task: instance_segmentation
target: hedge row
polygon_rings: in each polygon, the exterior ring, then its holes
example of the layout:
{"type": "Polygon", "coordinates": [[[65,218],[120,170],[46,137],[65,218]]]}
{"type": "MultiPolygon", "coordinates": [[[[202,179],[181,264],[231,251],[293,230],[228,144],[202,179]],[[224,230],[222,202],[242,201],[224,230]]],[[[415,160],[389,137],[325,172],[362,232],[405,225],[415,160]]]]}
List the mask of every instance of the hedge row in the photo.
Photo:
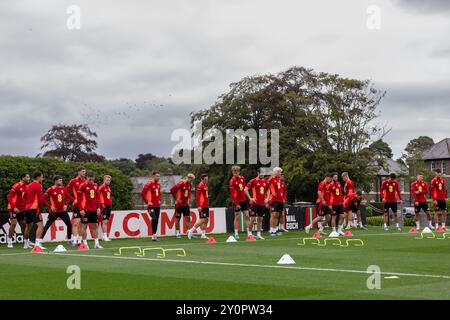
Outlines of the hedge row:
{"type": "Polygon", "coordinates": [[[44,173],[44,182],[43,180],[44,191],[53,184],[53,175],[62,175],[66,186],[70,180],[76,176],[78,167],[83,166],[87,168],[88,172],[93,172],[96,176],[96,181],[100,186],[103,175],[111,175],[113,179],[111,186],[113,193],[115,210],[124,210],[133,208],[132,195],[131,195],[133,187],[129,177],[125,175],[111,165],[99,163],[80,163],[66,162],[52,158],[35,158],[7,156],[0,156],[0,209],[3,213],[7,211],[7,202],[6,197],[12,185],[19,180],[22,173],[28,173],[31,175],[38,170],[44,173]]]}

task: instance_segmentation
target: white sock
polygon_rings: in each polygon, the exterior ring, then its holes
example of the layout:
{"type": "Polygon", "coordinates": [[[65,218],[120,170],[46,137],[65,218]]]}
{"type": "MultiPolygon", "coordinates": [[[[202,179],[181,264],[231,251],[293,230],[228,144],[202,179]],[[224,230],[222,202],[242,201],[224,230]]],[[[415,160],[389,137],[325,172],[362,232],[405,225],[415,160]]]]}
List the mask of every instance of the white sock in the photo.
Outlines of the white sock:
{"type": "Polygon", "coordinates": [[[446,223],[444,221],[442,224],[443,229],[444,228],[446,227],[446,223]]]}
{"type": "Polygon", "coordinates": [[[399,228],[399,223],[396,223],[396,227],[399,228]]]}
{"type": "Polygon", "coordinates": [[[239,230],[237,229],[233,230],[235,231],[235,235],[238,235],[239,234],[239,230]]]}
{"type": "Polygon", "coordinates": [[[336,227],[332,227],[333,232],[336,232],[336,227]]]}
{"type": "Polygon", "coordinates": [[[12,238],[9,238],[8,236],[7,242],[8,244],[12,244],[12,238]]]}
{"type": "Polygon", "coordinates": [[[384,228],[387,228],[387,224],[385,222],[384,224],[384,228]]]}
{"type": "Polygon", "coordinates": [[[261,232],[259,230],[257,233],[258,238],[259,237],[261,237],[261,232]]]}
{"type": "Polygon", "coordinates": [[[35,240],[35,244],[36,246],[40,246],[41,244],[42,239],[40,239],[36,238],[35,240]]]}
{"type": "Polygon", "coordinates": [[[180,231],[178,229],[176,232],[176,236],[179,236],[180,235],[180,231]]]}
{"type": "Polygon", "coordinates": [[[87,240],[83,240],[83,244],[86,246],[88,246],[88,244],[87,240]]]}
{"type": "Polygon", "coordinates": [[[195,226],[193,227],[189,230],[190,233],[194,233],[196,229],[195,226]]]}
{"type": "Polygon", "coordinates": [[[416,228],[419,229],[420,229],[420,222],[416,222],[416,228]]]}
{"type": "Polygon", "coordinates": [[[201,232],[203,236],[206,236],[206,230],[202,230],[201,232]]]}
{"type": "Polygon", "coordinates": [[[312,224],[311,224],[307,226],[306,229],[311,229],[312,228],[312,224]]]}
{"type": "Polygon", "coordinates": [[[339,225],[338,227],[340,231],[341,230],[343,229],[343,225],[339,225]]]}

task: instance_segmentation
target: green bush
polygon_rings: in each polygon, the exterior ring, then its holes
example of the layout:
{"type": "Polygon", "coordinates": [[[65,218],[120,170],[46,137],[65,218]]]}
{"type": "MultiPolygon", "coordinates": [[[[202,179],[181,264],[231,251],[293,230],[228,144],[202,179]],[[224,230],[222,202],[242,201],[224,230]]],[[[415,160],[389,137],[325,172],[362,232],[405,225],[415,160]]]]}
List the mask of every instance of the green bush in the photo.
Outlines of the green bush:
{"type": "Polygon", "coordinates": [[[373,209],[369,207],[367,207],[366,210],[366,217],[372,217],[373,215],[373,209]]]}
{"type": "Polygon", "coordinates": [[[102,179],[103,175],[111,175],[113,179],[111,186],[113,193],[115,210],[124,210],[133,208],[132,195],[132,184],[129,178],[111,165],[100,163],[83,163],[65,162],[61,160],[53,158],[36,158],[5,156],[0,156],[0,174],[2,178],[0,181],[0,208],[3,213],[7,210],[7,202],[6,197],[12,185],[19,180],[22,173],[28,173],[32,175],[34,171],[42,171],[44,175],[44,191],[53,184],[53,175],[62,175],[66,186],[70,180],[76,176],[78,167],[83,166],[87,168],[88,172],[93,172],[96,176],[96,181],[99,185],[102,184],[102,179]]]}

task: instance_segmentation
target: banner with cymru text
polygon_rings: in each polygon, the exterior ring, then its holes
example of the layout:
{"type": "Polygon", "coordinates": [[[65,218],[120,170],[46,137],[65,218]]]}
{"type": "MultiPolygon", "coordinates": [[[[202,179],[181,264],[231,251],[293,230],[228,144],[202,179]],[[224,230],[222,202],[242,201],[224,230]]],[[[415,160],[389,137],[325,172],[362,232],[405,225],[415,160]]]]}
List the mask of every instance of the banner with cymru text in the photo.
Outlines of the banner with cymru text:
{"type": "MultiPolygon", "coordinates": [[[[113,211],[108,224],[108,232],[111,239],[124,238],[143,238],[152,236],[152,220],[147,211],[113,211]]],[[[215,234],[226,233],[226,227],[225,208],[214,208],[210,210],[210,219],[206,230],[208,234],[215,234]]],[[[158,229],[158,236],[162,237],[175,235],[175,217],[173,208],[168,210],[161,210],[158,229]]],[[[47,233],[44,239],[47,242],[60,242],[66,240],[66,227],[62,220],[58,219],[52,226],[47,233]]],[[[5,223],[0,230],[0,243],[6,243],[6,233],[9,227],[9,223],[5,223]]],[[[17,235],[13,238],[13,242],[22,242],[23,238],[18,225],[16,228],[17,235]]],[[[191,211],[191,224],[193,225],[198,219],[198,213],[196,209],[191,211]]],[[[185,234],[187,229],[183,219],[181,219],[181,232],[185,234]]],[[[92,229],[88,228],[87,237],[91,239],[92,229]]],[[[44,225],[47,220],[48,214],[43,214],[44,225]]],[[[101,231],[99,233],[101,238],[101,231]]]]}

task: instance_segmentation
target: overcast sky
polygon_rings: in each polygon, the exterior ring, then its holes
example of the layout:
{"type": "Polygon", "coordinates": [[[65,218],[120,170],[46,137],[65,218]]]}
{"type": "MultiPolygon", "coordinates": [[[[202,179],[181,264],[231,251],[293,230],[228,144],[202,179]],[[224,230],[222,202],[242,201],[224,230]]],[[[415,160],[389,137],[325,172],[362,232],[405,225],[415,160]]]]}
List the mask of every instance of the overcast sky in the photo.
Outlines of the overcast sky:
{"type": "Polygon", "coordinates": [[[227,89],[229,84],[249,75],[281,71],[295,65],[355,78],[372,80],[377,88],[387,90],[387,97],[381,102],[379,122],[393,129],[386,138],[398,158],[407,142],[420,135],[430,135],[437,141],[450,136],[450,1],[402,0],[348,0],[344,1],[256,0],[135,0],[129,1],[93,0],[12,0],[0,2],[0,154],[35,155],[39,152],[39,138],[54,124],[88,123],[98,134],[99,152],[109,158],[135,158],[137,154],[148,152],[168,156],[176,143],[169,141],[172,130],[189,126],[189,113],[209,106],[227,89]],[[81,10],[81,30],[68,30],[66,9],[69,5],[78,5],[81,10]],[[367,9],[371,4],[381,8],[381,30],[372,30],[367,27],[367,9]]]}

